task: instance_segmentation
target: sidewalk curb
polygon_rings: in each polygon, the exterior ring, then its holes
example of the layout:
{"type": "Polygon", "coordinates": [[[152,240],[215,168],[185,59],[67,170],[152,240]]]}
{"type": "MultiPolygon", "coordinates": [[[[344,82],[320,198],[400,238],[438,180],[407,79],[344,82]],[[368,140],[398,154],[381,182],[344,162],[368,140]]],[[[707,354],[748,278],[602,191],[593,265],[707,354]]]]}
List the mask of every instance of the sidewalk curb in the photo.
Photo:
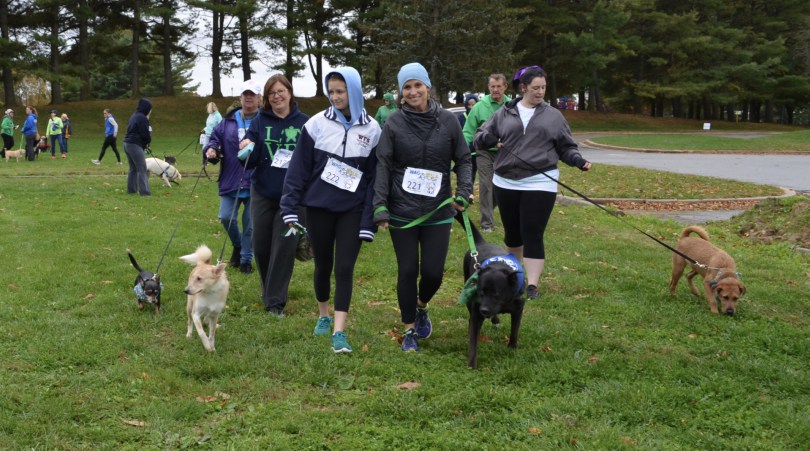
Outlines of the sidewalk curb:
{"type": "Polygon", "coordinates": [[[810,156],[810,152],[794,151],[773,151],[767,152],[751,151],[729,150],[686,150],[664,149],[644,148],[617,146],[593,142],[589,138],[580,143],[580,145],[590,148],[596,149],[613,150],[630,151],[628,152],[675,154],[725,154],[748,155],[801,155],[810,156]]]}
{"type": "MultiPolygon", "coordinates": [[[[645,204],[688,203],[695,204],[719,202],[738,202],[743,201],[756,202],[771,199],[780,199],[797,195],[795,191],[784,187],[778,187],[783,190],[783,194],[778,196],[763,196],[739,198],[690,199],[650,199],[628,198],[592,198],[593,201],[601,205],[613,202],[631,202],[645,204]]],[[[580,198],[567,196],[561,193],[558,193],[556,202],[561,205],[591,205],[591,203],[580,198]]]]}

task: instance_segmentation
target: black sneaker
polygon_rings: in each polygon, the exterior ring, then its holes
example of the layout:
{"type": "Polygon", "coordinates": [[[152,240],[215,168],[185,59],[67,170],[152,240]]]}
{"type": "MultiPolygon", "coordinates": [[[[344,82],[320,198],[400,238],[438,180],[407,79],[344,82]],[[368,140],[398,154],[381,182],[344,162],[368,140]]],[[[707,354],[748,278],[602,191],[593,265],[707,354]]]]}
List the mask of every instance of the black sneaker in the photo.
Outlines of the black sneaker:
{"type": "Polygon", "coordinates": [[[529,285],[527,288],[527,299],[531,300],[539,298],[540,294],[538,289],[536,285],[529,285]]]}
{"type": "Polygon", "coordinates": [[[236,267],[240,267],[240,260],[241,248],[235,247],[237,248],[234,248],[231,256],[229,262],[229,266],[236,268],[236,267]]]}
{"type": "Polygon", "coordinates": [[[253,268],[251,263],[243,263],[239,265],[240,272],[244,274],[250,274],[253,272],[253,268]]]}

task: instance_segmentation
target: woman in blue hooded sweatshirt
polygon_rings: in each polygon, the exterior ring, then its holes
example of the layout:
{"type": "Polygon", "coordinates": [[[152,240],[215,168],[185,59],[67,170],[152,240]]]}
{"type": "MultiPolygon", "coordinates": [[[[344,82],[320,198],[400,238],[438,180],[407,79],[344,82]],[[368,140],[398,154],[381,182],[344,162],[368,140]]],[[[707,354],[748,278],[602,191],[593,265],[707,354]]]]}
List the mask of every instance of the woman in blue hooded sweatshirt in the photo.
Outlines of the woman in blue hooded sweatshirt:
{"type": "Polygon", "coordinates": [[[152,109],[152,104],[147,98],[140,99],[136,110],[130,118],[128,124],[124,141],[124,149],[129,165],[129,172],[127,178],[127,192],[130,194],[138,193],[143,196],[149,196],[151,194],[145,157],[145,150],[151,142],[151,133],[152,129],[148,118],[152,109]]]}
{"type": "Polygon", "coordinates": [[[352,293],[354,268],[362,241],[373,241],[376,230],[372,217],[371,202],[376,164],[375,149],[380,137],[380,128],[377,122],[367,114],[363,106],[363,93],[359,73],[352,67],[337,68],[325,76],[325,83],[332,106],[309,119],[304,126],[291,159],[285,181],[281,203],[283,221],[292,228],[298,227],[299,207],[306,206],[307,226],[314,254],[314,288],[319,307],[319,318],[314,331],[314,335],[328,335],[332,326],[332,319],[329,315],[329,303],[331,287],[331,274],[334,266],[335,278],[333,352],[338,353],[351,352],[344,330],[352,293]]]}

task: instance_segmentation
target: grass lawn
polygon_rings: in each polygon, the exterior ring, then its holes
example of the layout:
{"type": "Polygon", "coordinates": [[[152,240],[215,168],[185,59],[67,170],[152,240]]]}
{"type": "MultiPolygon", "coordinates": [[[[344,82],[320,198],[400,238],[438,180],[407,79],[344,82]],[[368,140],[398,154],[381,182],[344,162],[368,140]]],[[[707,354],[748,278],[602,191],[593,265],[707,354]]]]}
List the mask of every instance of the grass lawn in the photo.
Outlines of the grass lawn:
{"type": "Polygon", "coordinates": [[[721,151],[758,152],[766,151],[775,152],[810,152],[810,130],[799,130],[772,134],[770,133],[755,137],[733,137],[710,134],[625,134],[600,137],[590,140],[594,142],[609,145],[638,148],[696,151],[721,151]]]}
{"type": "MultiPolygon", "coordinates": [[[[674,297],[668,294],[671,255],[664,248],[594,207],[556,207],[547,234],[548,265],[541,281],[542,299],[528,303],[518,350],[507,350],[508,317],[499,330],[485,324],[477,371],[466,368],[467,309],[457,304],[466,239],[460,227],[454,227],[444,283],[431,305],[434,335],[420,343],[420,354],[402,354],[395,339],[401,329],[395,293],[395,261],[388,233],[380,232],[374,243],[363,245],[356,270],[353,301],[347,330],[354,353],[334,356],[327,338],[311,335],[318,314],[311,286],[313,264],[297,262],[286,317],[280,320],[262,312],[257,276],[230,271],[231,291],[217,336],[217,353],[208,356],[197,337],[186,339],[184,284],[191,268],[177,259],[205,242],[218,255],[226,238],[217,219],[216,184],[203,178],[194,189],[199,157],[191,146],[181,154],[182,185],[168,189],[151,178],[153,197],[126,196],[124,170],[109,153],[99,168],[90,164],[101,144],[100,128],[89,137],[77,136],[71,159],[0,164],[0,247],[3,251],[0,369],[4,395],[0,401],[0,449],[85,449],[399,449],[548,449],[552,448],[735,449],[803,449],[810,440],[809,318],[810,261],[784,244],[759,245],[739,235],[730,221],[707,225],[714,242],[734,256],[748,288],[735,317],[711,315],[705,301],[691,295],[683,281],[674,297]],[[137,310],[131,287],[135,274],[125,254],[128,247],[146,269],[155,269],[175,225],[179,226],[162,267],[164,314],[137,310]]],[[[673,244],[682,225],[636,217],[627,220],[673,244]]],[[[199,129],[188,135],[155,136],[155,152],[179,154],[199,129]]],[[[611,192],[605,179],[594,192],[611,192]]],[[[502,228],[487,237],[500,242],[502,228]]]]}

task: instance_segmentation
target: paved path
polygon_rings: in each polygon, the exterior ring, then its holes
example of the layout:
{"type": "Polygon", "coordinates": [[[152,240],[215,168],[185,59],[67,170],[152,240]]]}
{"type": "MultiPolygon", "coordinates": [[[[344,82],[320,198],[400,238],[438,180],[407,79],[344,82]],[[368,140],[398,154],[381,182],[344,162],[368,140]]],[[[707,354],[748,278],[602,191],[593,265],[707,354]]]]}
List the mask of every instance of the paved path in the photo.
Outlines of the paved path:
{"type": "MultiPolygon", "coordinates": [[[[810,194],[810,155],[764,155],[673,153],[650,153],[586,147],[581,145],[580,150],[584,157],[594,163],[621,165],[680,173],[715,177],[783,187],[810,194]]],[[[579,142],[599,136],[597,133],[575,134],[575,139],[579,142]]]]}
{"type": "MultiPolygon", "coordinates": [[[[580,142],[603,135],[596,133],[581,133],[573,135],[580,144],[580,150],[584,157],[595,164],[621,165],[686,174],[708,176],[782,187],[799,192],[810,194],[810,155],[747,155],[733,154],[655,153],[596,148],[584,146],[580,142]]],[[[722,211],[696,211],[656,212],[630,212],[634,214],[643,214],[672,219],[685,224],[700,224],[715,220],[725,220],[743,212],[738,210],[722,211]]]]}

